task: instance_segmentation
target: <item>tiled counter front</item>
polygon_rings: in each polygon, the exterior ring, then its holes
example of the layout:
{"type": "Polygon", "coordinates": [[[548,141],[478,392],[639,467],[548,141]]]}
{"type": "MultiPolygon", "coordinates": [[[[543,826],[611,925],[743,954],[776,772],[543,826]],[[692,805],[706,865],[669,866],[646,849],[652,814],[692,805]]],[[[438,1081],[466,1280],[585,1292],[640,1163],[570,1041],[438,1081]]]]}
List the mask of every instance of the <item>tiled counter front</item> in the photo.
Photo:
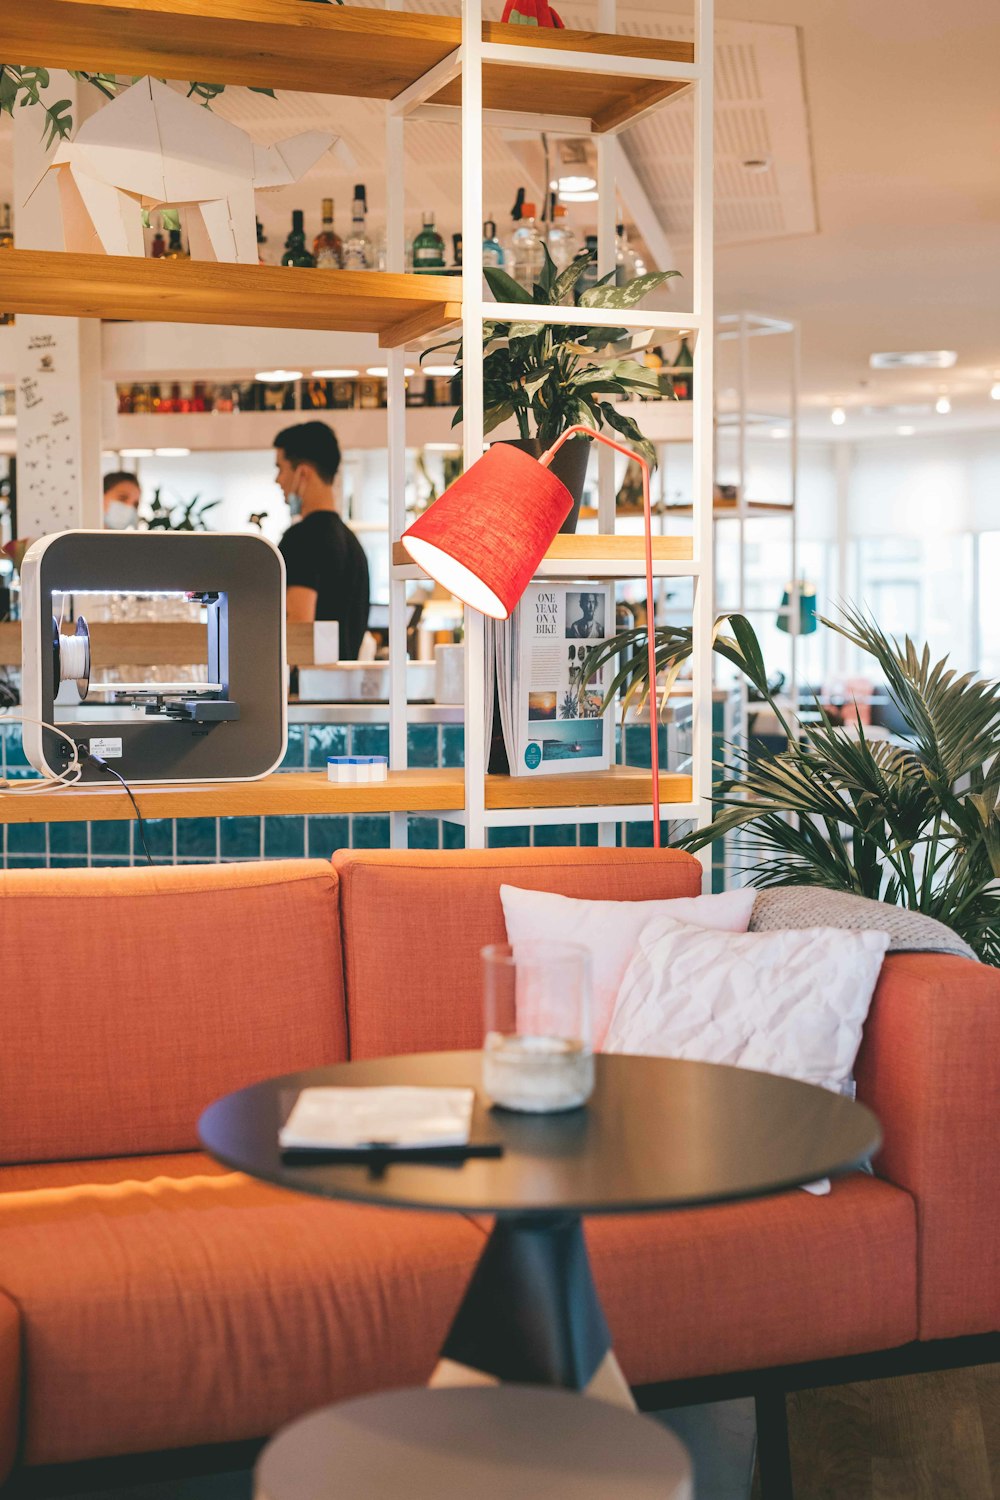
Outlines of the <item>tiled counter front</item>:
{"type": "MultiPolygon", "coordinates": [[[[389,815],[284,816],[144,820],[147,844],[155,861],[166,864],[299,857],[328,857],[339,848],[386,848],[391,840],[389,815]]],[[[146,863],[135,822],[0,824],[0,862],[3,868],[131,865],[146,863]]],[[[385,705],[293,705],[283,770],[325,770],[328,755],[389,753],[385,705]]],[[[464,756],[464,731],[461,708],[412,704],[407,756],[412,767],[462,766],[464,756]]],[[[569,824],[490,830],[491,846],[596,845],[597,824],[569,824]]],[[[465,833],[461,827],[433,817],[409,816],[409,846],[419,848],[462,848],[465,833]]],[[[0,774],[11,779],[35,777],[23,753],[20,725],[0,722],[0,774]]],[[[626,761],[649,766],[648,732],[638,724],[626,730],[626,761]]],[[[661,764],[676,768],[682,749],[673,725],[661,727],[661,764]]],[[[620,825],[629,844],[651,844],[651,824],[620,825]]]]}

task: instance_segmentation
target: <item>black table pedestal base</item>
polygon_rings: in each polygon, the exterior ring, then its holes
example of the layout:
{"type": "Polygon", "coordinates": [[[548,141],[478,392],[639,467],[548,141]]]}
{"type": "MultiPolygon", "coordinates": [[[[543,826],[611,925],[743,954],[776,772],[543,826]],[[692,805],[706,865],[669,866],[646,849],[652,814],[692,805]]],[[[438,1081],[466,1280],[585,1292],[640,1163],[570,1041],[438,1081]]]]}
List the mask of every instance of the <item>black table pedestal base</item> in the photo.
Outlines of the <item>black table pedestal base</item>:
{"type": "Polygon", "coordinates": [[[464,1370],[471,1380],[550,1385],[578,1391],[592,1390],[631,1405],[631,1397],[612,1353],[609,1332],[592,1276],[579,1216],[567,1213],[497,1220],[442,1349],[441,1362],[433,1383],[458,1383],[464,1370]]]}

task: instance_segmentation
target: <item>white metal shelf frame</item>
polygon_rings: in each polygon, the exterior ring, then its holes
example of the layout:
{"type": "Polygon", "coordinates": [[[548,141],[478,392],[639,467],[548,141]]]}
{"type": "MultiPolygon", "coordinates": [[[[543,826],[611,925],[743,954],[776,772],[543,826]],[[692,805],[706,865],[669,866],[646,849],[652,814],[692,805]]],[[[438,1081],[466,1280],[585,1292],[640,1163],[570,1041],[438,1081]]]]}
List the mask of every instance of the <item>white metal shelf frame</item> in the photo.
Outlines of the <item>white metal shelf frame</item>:
{"type": "MultiPolygon", "coordinates": [[[[484,126],[502,121],[483,118],[483,62],[537,65],[541,78],[550,67],[686,83],[695,93],[694,234],[693,308],[685,312],[622,312],[594,309],[587,316],[595,325],[689,333],[698,341],[694,380],[694,561],[658,563],[657,576],[690,576],[694,578],[693,795],[689,804],[664,804],[663,813],[679,820],[705,822],[710,816],[712,748],[713,373],[712,338],[702,333],[713,328],[713,0],[696,0],[694,64],[530,49],[515,44],[482,42],[482,0],[462,0],[462,45],[386,107],[388,270],[403,269],[404,121],[453,117],[451,107],[428,104],[433,94],[460,73],[462,81],[461,129],[463,268],[462,336],[466,350],[480,349],[484,317],[560,325],[580,321],[577,310],[492,303],[484,300],[482,255],[484,126]]],[[[488,749],[484,712],[484,619],[469,608],[465,613],[465,811],[444,814],[465,827],[467,847],[483,847],[488,828],[528,823],[597,822],[601,843],[613,843],[617,824],[650,818],[650,805],[486,809],[485,782],[488,749]]],[[[405,676],[406,580],[420,574],[397,564],[390,571],[390,758],[395,768],[406,766],[407,710],[405,676]]],[[[404,350],[389,352],[388,409],[390,548],[405,530],[405,449],[404,350]]],[[[598,133],[598,274],[607,274],[615,265],[617,128],[598,133]]],[[[481,360],[466,361],[463,382],[463,443],[466,468],[483,453],[483,381],[481,360]]],[[[615,502],[613,452],[599,449],[599,525],[602,532],[614,531],[615,502]]],[[[514,116],[519,127],[589,135],[590,121],[539,116],[514,116]]],[[[547,570],[545,576],[628,576],[619,560],[590,561],[582,568],[547,570]]],[[[598,28],[611,34],[617,30],[616,0],[599,0],[598,28]]],[[[393,845],[406,845],[406,814],[395,814],[392,830],[393,845]]],[[[669,98],[650,107],[669,107],[669,98]]]]}

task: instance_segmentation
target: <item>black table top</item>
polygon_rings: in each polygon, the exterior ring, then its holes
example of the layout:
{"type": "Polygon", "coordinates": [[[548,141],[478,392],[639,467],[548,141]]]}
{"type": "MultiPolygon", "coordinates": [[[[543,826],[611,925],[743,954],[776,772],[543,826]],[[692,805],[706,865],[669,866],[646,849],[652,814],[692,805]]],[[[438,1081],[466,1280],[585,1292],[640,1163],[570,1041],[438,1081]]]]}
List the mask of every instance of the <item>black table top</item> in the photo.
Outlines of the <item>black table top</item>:
{"type": "Polygon", "coordinates": [[[480,1089],[481,1053],[469,1051],[419,1054],[348,1063],[286,1075],[235,1092],[212,1104],[201,1117],[198,1130],[205,1148],[224,1164],[286,1188],[332,1198],[389,1206],[524,1216],[557,1212],[593,1214],[681,1208],[761,1197],[858,1167],[879,1146],[882,1137],[875,1117],[866,1107],[820,1088],[767,1074],[713,1064],[620,1055],[597,1056],[595,1091],[587,1107],[559,1114],[531,1115],[489,1108],[480,1089]],[[393,1084],[475,1087],[477,1092],[472,1138],[501,1140],[504,1156],[444,1165],[394,1162],[375,1171],[367,1164],[283,1162],[277,1134],[300,1089],[315,1085],[366,1086],[393,1084]]]}

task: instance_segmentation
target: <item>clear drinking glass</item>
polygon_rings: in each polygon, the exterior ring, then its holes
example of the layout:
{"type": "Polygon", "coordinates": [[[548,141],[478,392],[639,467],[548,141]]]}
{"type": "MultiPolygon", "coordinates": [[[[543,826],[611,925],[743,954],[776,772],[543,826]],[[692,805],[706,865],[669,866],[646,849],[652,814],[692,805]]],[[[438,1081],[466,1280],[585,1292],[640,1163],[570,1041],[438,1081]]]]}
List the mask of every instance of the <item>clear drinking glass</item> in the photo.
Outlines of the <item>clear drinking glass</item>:
{"type": "Polygon", "coordinates": [[[579,945],[533,942],[491,945],[481,950],[484,966],[484,1024],[483,1089],[493,1104],[516,1111],[542,1113],[573,1109],[585,1104],[594,1087],[594,1064],[592,1051],[590,953],[579,945]]]}

